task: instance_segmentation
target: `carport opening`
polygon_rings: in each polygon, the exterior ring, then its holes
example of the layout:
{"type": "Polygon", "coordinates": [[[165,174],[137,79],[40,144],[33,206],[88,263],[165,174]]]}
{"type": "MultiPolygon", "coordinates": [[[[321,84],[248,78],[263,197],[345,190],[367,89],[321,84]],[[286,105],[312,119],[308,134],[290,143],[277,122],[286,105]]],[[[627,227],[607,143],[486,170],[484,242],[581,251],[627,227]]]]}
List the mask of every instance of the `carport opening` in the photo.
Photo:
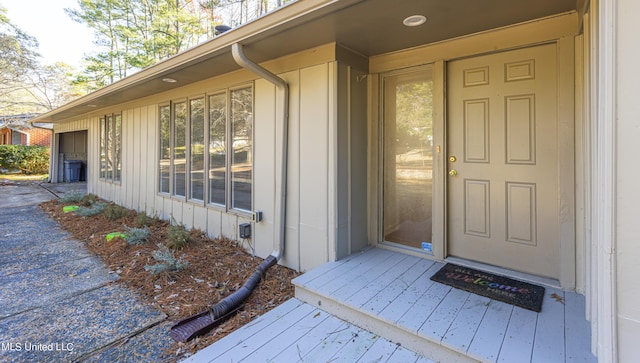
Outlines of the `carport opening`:
{"type": "Polygon", "coordinates": [[[87,130],[82,131],[78,131],[62,133],[58,134],[57,175],[57,182],[81,182],[87,180],[87,130]]]}

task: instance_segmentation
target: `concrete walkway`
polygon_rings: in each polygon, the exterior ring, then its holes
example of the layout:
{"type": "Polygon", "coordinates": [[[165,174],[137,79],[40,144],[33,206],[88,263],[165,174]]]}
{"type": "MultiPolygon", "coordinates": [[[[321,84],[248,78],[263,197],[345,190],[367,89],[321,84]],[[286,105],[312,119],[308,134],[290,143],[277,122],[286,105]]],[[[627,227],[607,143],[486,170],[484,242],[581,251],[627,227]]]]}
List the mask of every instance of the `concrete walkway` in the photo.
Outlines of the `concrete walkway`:
{"type": "Polygon", "coordinates": [[[0,307],[0,362],[160,362],[164,360],[164,351],[173,343],[168,334],[168,323],[163,313],[142,303],[134,293],[113,283],[119,277],[109,270],[78,241],[65,232],[38,207],[39,203],[74,190],[84,193],[85,184],[46,184],[47,189],[37,184],[0,185],[0,307]]]}

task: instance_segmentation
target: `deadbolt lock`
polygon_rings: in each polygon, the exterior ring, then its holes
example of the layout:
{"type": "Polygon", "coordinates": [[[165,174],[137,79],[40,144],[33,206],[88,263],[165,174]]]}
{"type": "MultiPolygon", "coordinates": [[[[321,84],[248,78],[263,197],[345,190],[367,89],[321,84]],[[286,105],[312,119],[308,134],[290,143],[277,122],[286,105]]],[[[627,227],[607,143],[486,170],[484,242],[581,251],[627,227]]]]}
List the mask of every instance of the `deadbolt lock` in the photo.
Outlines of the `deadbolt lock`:
{"type": "Polygon", "coordinates": [[[454,156],[450,156],[449,158],[449,162],[453,163],[457,161],[457,158],[454,156]]]}
{"type": "Polygon", "coordinates": [[[457,175],[457,171],[454,169],[450,169],[452,170],[449,170],[448,174],[451,176],[453,176],[457,175]]]}

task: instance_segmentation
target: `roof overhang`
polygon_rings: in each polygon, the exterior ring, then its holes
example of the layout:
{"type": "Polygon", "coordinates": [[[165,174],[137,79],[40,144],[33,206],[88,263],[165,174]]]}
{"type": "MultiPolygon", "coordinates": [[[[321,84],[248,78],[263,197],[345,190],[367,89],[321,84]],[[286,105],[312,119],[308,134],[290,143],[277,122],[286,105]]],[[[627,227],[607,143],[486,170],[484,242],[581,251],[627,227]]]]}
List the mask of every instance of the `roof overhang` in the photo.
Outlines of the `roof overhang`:
{"type": "Polygon", "coordinates": [[[445,1],[423,0],[306,0],[295,2],[155,65],[35,118],[32,122],[58,122],[75,119],[101,108],[112,106],[152,95],[240,69],[230,54],[233,43],[243,43],[246,55],[256,62],[262,62],[321,45],[334,42],[366,57],[378,55],[454,38],[576,10],[584,0],[449,0],[445,1]],[[403,26],[403,20],[412,15],[423,15],[428,19],[425,24],[414,27],[403,26]],[[165,78],[175,79],[175,83],[163,82],[165,78]]]}

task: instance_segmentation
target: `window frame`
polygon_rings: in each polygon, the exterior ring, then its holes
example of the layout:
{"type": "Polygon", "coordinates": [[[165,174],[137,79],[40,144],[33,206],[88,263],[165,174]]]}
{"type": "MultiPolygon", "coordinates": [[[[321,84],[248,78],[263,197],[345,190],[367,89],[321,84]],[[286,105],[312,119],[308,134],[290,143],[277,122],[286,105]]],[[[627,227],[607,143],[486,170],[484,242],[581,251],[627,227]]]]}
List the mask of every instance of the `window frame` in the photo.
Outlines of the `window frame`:
{"type": "Polygon", "coordinates": [[[179,98],[158,104],[157,126],[159,127],[158,142],[158,155],[157,159],[158,171],[156,175],[157,194],[162,196],[229,213],[249,217],[252,212],[254,200],[254,176],[255,168],[253,155],[255,143],[255,90],[254,83],[250,82],[184,98],[179,98]],[[234,91],[249,89],[251,113],[249,138],[251,143],[249,152],[251,156],[250,165],[250,182],[249,209],[238,208],[233,205],[231,180],[232,172],[232,154],[234,150],[232,135],[231,98],[234,91]],[[211,98],[219,95],[224,95],[224,163],[224,203],[218,203],[211,200],[212,196],[211,159],[211,98]],[[203,188],[203,200],[192,198],[191,186],[192,182],[191,174],[192,170],[192,138],[192,101],[203,100],[204,113],[203,118],[204,133],[203,188]],[[175,162],[174,157],[175,145],[175,104],[186,103],[186,142],[185,151],[186,175],[184,196],[175,194],[175,162]],[[169,107],[169,149],[169,193],[162,191],[162,147],[163,132],[162,125],[162,111],[164,107],[169,107]]]}
{"type": "Polygon", "coordinates": [[[158,190],[158,194],[169,196],[173,190],[171,170],[172,164],[172,138],[173,130],[172,132],[171,109],[172,105],[171,102],[158,104],[158,122],[157,124],[159,129],[158,136],[158,175],[157,173],[158,180],[157,184],[158,190]],[[168,108],[168,120],[169,124],[168,131],[168,150],[167,159],[163,159],[163,128],[162,109],[166,107],[168,108]],[[163,160],[168,160],[167,171],[167,192],[163,191],[162,174],[162,164],[163,160]]]}
{"type": "Polygon", "coordinates": [[[118,184],[122,184],[122,127],[123,121],[121,112],[105,114],[99,117],[99,157],[100,161],[99,178],[100,181],[118,184]]]}
{"type": "Polygon", "coordinates": [[[182,200],[186,200],[188,195],[187,168],[188,163],[187,158],[187,148],[189,143],[188,132],[189,127],[188,100],[187,98],[180,98],[171,102],[170,114],[171,124],[171,132],[170,143],[171,147],[170,156],[170,180],[171,184],[170,195],[175,198],[182,200]],[[184,196],[176,193],[177,188],[176,181],[176,146],[177,136],[176,114],[175,106],[180,104],[184,104],[185,119],[184,126],[184,140],[185,144],[184,159],[184,196]]]}
{"type": "Polygon", "coordinates": [[[206,163],[205,149],[207,139],[206,135],[207,131],[207,118],[206,114],[207,108],[206,95],[202,94],[188,98],[187,103],[187,139],[186,156],[186,173],[187,177],[186,184],[186,196],[188,201],[202,206],[206,200],[206,192],[207,182],[205,177],[206,163]],[[202,100],[202,143],[203,147],[202,154],[202,199],[193,198],[192,187],[193,189],[192,170],[193,166],[192,162],[193,152],[193,111],[192,107],[193,101],[202,100]]]}

